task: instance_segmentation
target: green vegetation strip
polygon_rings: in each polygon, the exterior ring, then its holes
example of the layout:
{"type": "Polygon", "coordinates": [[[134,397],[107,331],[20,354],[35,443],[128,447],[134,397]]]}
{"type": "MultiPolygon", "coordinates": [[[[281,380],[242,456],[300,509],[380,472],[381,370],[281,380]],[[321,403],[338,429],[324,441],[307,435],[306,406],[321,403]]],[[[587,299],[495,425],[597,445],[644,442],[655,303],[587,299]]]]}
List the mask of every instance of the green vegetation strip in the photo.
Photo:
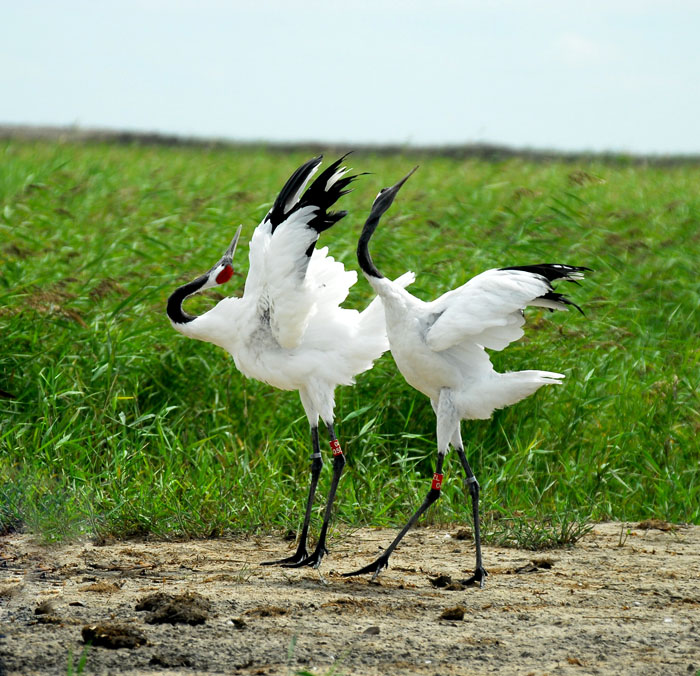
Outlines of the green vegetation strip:
{"type": "MultiPolygon", "coordinates": [[[[288,175],[307,155],[271,153],[262,148],[223,149],[6,141],[0,145],[0,529],[25,528],[51,539],[79,535],[197,536],[265,529],[296,529],[307,488],[310,450],[307,425],[297,396],[241,377],[228,354],[213,345],[185,339],[173,331],[163,311],[170,290],[209,268],[222,254],[239,222],[244,226],[236,276],[227,290],[240,295],[247,269],[246,242],[288,175]]],[[[499,371],[536,368],[566,373],[566,380],[486,420],[463,423],[466,450],[481,484],[487,538],[523,540],[538,546],[574,540],[586,520],[649,518],[700,523],[699,357],[700,168],[527,162],[516,158],[500,162],[426,157],[373,240],[373,253],[382,271],[393,276],[411,268],[419,275],[412,292],[430,299],[490,267],[556,261],[595,268],[582,285],[566,289],[587,315],[529,310],[526,338],[491,357],[499,371]]],[[[415,508],[428,488],[435,454],[434,416],[428,400],[404,384],[388,353],[352,388],[337,389],[337,430],[350,462],[339,489],[336,523],[397,525],[415,508]]],[[[354,251],[360,227],[379,188],[393,183],[415,164],[415,157],[375,156],[362,152],[349,158],[356,171],[370,171],[343,202],[350,215],[321,238],[337,259],[357,270],[354,251]]],[[[449,456],[442,500],[427,515],[432,522],[470,523],[470,506],[458,463],[449,456]]],[[[361,309],[369,300],[369,287],[362,277],[347,303],[361,309]]],[[[221,297],[212,291],[187,306],[201,313],[221,297]]],[[[324,499],[331,473],[326,470],[318,499],[324,499]]]]}

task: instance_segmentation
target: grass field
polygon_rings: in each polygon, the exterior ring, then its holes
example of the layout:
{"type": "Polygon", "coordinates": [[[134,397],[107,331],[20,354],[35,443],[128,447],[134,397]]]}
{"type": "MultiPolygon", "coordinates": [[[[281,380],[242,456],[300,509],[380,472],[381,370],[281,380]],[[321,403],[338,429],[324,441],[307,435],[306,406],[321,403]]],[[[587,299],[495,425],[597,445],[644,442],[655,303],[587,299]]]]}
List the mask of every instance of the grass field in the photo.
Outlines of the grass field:
{"type": "MultiPolygon", "coordinates": [[[[297,395],[242,378],[225,351],[174,333],[163,311],[172,288],[207,270],[221,256],[239,222],[245,225],[237,265],[246,274],[246,242],[290,172],[309,156],[256,149],[203,149],[8,141],[0,147],[0,514],[3,529],[23,527],[55,539],[82,533],[122,536],[136,534],[207,536],[229,531],[297,527],[308,483],[309,430],[297,395]]],[[[419,172],[409,181],[372,242],[375,261],[387,276],[413,269],[419,277],[412,291],[427,300],[494,266],[557,261],[594,268],[582,287],[566,287],[587,315],[529,310],[527,337],[492,358],[499,370],[538,368],[566,373],[564,386],[547,388],[492,418],[462,425],[467,452],[481,484],[487,536],[496,539],[504,528],[522,541],[548,532],[555,539],[588,519],[638,519],[652,517],[700,523],[699,352],[700,166],[661,168],[624,165],[475,161],[423,156],[419,172]]],[[[406,385],[387,354],[354,387],[337,390],[337,431],[350,461],[336,500],[338,524],[400,524],[427,491],[435,453],[434,418],[429,402],[406,385]]],[[[342,203],[351,214],[321,239],[348,268],[357,269],[353,248],[377,189],[394,182],[416,163],[416,157],[357,155],[350,162],[357,171],[370,171],[342,203]]],[[[444,497],[427,516],[432,521],[470,523],[470,506],[456,458],[447,458],[444,497]]],[[[369,285],[361,277],[348,302],[360,308],[369,300],[369,285]]],[[[219,298],[213,292],[190,303],[190,312],[203,311],[219,298]]],[[[228,293],[242,293],[243,275],[230,281],[228,293]]],[[[320,488],[324,498],[331,474],[327,466],[320,488]]]]}

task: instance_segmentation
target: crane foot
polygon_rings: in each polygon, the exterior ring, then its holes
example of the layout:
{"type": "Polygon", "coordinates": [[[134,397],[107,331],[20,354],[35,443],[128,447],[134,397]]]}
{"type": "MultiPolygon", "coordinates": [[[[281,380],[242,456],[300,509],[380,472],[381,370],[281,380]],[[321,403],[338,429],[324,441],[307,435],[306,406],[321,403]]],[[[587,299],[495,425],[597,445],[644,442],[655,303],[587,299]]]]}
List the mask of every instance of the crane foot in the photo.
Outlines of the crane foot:
{"type": "Polygon", "coordinates": [[[358,570],[343,574],[342,577],[347,577],[367,574],[369,573],[373,573],[372,579],[376,579],[380,572],[388,567],[389,555],[382,555],[377,560],[358,570]]]}
{"type": "Polygon", "coordinates": [[[485,579],[488,575],[487,571],[482,567],[478,567],[470,578],[460,581],[462,585],[469,586],[479,584],[480,588],[484,588],[485,584],[485,579]]]}
{"type": "Polygon", "coordinates": [[[310,566],[317,570],[320,567],[322,559],[328,552],[325,546],[317,547],[311,555],[305,557],[300,560],[281,564],[285,567],[294,568],[300,568],[306,566],[310,566]]]}
{"type": "Polygon", "coordinates": [[[262,562],[260,565],[267,566],[278,565],[283,566],[287,566],[294,565],[308,557],[307,551],[305,547],[300,547],[294,555],[278,560],[262,562]]]}

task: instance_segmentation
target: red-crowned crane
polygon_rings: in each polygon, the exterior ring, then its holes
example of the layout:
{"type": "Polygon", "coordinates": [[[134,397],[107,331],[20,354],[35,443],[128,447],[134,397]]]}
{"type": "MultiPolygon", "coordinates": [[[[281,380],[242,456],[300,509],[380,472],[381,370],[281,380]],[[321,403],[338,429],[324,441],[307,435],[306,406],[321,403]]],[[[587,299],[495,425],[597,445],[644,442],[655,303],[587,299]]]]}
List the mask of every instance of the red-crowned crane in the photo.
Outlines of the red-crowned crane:
{"type": "MultiPolygon", "coordinates": [[[[289,178],[262,222],[257,226],[250,241],[249,270],[242,297],[224,298],[213,309],[195,318],[182,310],[183,301],[192,294],[226,283],[233,274],[232,260],[241,230],[240,226],[225,254],[208,272],[176,290],[168,300],[167,313],[174,328],[186,336],[216,344],[231,353],[238,369],[245,375],[284,390],[297,390],[310,425],[313,450],[311,468],[311,479],[304,518],[296,552],[290,557],[263,563],[298,567],[308,565],[318,568],[326,552],[326,536],[337,486],[346,460],[334,431],[334,391],[337,385],[351,385],[356,375],[371,368],[373,363],[388,347],[381,301],[376,297],[363,312],[339,307],[357,279],[357,272],[345,270],[343,264],[329,256],[327,247],[315,249],[319,235],[344,217],[345,211],[329,211],[354,179],[341,164],[345,156],[333,163],[305,188],[323,160],[320,156],[303,164],[289,178]],[[319,416],[327,428],[334,460],[332,480],[317,545],[312,555],[307,553],[307,537],[316,488],[323,462],[319,444],[319,416]]],[[[398,284],[411,282],[412,276],[406,275],[398,284]]]]}
{"type": "Polygon", "coordinates": [[[464,583],[484,586],[486,574],[482,561],[479,514],[479,485],[466,457],[460,433],[461,419],[488,419],[496,409],[516,403],[534,392],[543,385],[560,383],[563,374],[536,370],[502,373],[495,372],[485,349],[501,350],[523,335],[524,309],[527,305],[565,311],[569,305],[581,309],[563,295],[553,291],[552,281],[563,280],[576,283],[589,268],[555,264],[515,266],[485,271],[458,288],[448,292],[431,302],[423,302],[380,274],[370,255],[368,244],[380,221],[401,187],[415,169],[394,186],[382,190],[375,200],[360,237],[357,250],[359,264],[369,283],[383,302],[391,351],[398,368],[410,385],[429,397],[437,418],[437,461],[431,487],[424,501],[389,546],[374,562],[348,575],[371,573],[376,577],[388,564],[388,559],[405,534],[440,495],[443,478],[443,461],[450,445],[456,450],[465,472],[472,503],[476,557],[475,573],[464,583]]]}

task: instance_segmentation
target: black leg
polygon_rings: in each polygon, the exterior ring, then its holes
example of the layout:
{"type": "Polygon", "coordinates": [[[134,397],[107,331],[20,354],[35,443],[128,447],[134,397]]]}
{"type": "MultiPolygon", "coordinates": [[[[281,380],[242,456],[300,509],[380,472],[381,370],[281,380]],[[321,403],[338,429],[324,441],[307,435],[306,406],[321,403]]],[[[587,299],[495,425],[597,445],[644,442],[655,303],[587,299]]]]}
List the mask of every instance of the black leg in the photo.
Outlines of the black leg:
{"type": "Polygon", "coordinates": [[[320,566],[323,556],[327,553],[326,542],[327,532],[329,525],[336,492],[341,475],[346,462],[345,458],[339,443],[336,438],[332,424],[328,424],[328,428],[330,439],[330,445],[333,452],[333,474],[332,481],[325,509],[324,518],[317,545],[313,553],[309,556],[300,561],[288,564],[285,564],[289,567],[299,567],[307,565],[316,568],[320,566]]]}
{"type": "Polygon", "coordinates": [[[404,536],[417,521],[420,517],[440,496],[443,476],[442,470],[444,455],[439,453],[435,472],[430,490],[421,505],[398,534],[394,540],[378,559],[366,566],[353,572],[344,574],[345,577],[349,576],[360,575],[368,573],[373,573],[373,580],[383,569],[388,567],[388,562],[389,558],[404,536]]]}
{"type": "Polygon", "coordinates": [[[322,456],[320,451],[318,435],[318,427],[314,425],[311,429],[313,451],[311,469],[311,479],[302,529],[299,538],[297,551],[292,556],[278,560],[264,562],[260,565],[292,565],[306,559],[308,555],[307,548],[307,540],[311,514],[317,485],[323,464],[322,456]]]}
{"type": "Polygon", "coordinates": [[[463,584],[470,585],[478,583],[483,588],[485,584],[485,580],[487,573],[483,567],[481,547],[479,510],[479,484],[468,462],[464,450],[461,445],[456,448],[461,463],[466,473],[469,490],[471,495],[474,526],[474,532],[476,552],[476,568],[473,576],[463,581],[463,584]]]}

